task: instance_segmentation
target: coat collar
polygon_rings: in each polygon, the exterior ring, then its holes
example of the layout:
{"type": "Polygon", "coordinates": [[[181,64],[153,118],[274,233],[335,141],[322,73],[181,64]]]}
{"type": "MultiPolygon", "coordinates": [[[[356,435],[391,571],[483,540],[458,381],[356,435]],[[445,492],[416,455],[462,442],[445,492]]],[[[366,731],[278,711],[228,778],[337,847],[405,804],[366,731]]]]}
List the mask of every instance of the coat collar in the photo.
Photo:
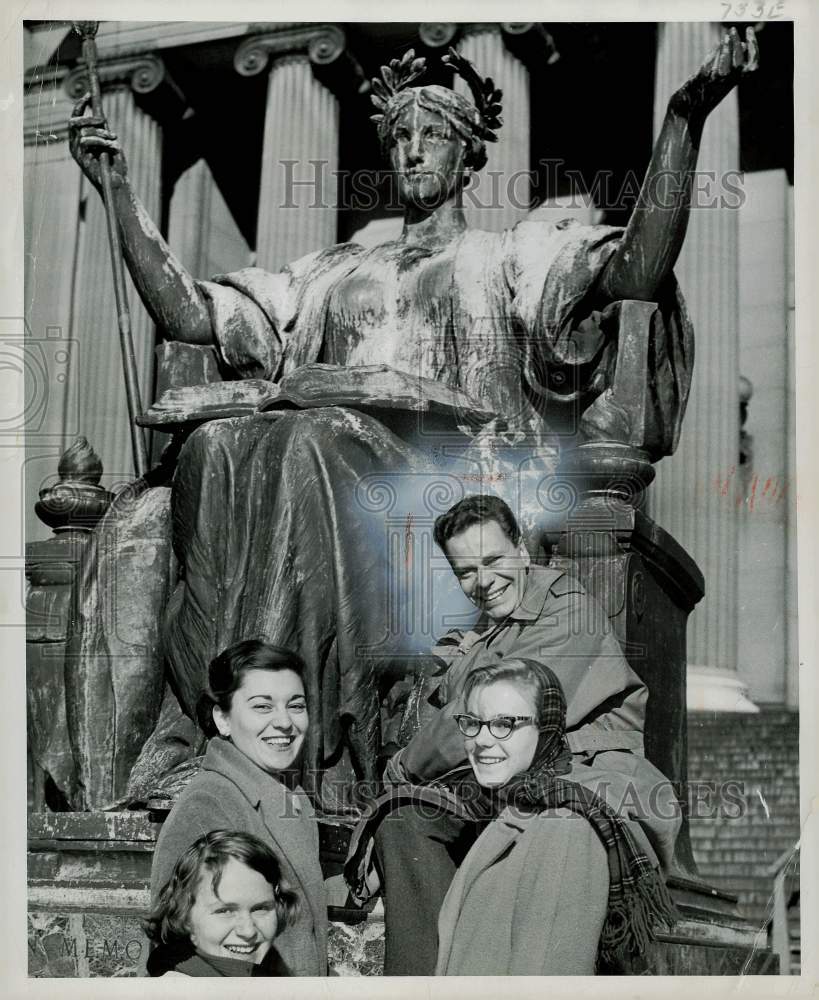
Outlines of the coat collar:
{"type": "Polygon", "coordinates": [[[541,617],[547,599],[552,586],[558,578],[564,575],[564,571],[535,565],[529,567],[527,583],[521,603],[508,617],[513,620],[524,621],[535,621],[541,617]]]}
{"type": "Polygon", "coordinates": [[[261,801],[263,792],[268,784],[283,787],[277,779],[256,765],[231,742],[223,737],[215,737],[209,742],[202,765],[202,769],[216,772],[225,776],[235,784],[253,807],[257,808],[261,801]]]}
{"type": "Polygon", "coordinates": [[[261,805],[263,813],[271,803],[282,802],[290,799],[296,813],[312,818],[315,814],[306,793],[298,785],[291,789],[273,775],[259,767],[229,741],[218,736],[210,740],[202,765],[202,769],[216,772],[231,780],[239,789],[254,809],[261,805]]]}
{"type": "Polygon", "coordinates": [[[481,835],[485,842],[481,850],[476,850],[473,846],[473,863],[466,869],[462,895],[464,899],[479,876],[490,867],[518,841],[527,828],[527,820],[531,819],[530,815],[524,815],[513,809],[506,808],[496,819],[491,821],[481,835]]]}
{"type": "Polygon", "coordinates": [[[314,809],[300,786],[290,792],[282,782],[256,765],[227,739],[217,737],[210,740],[202,765],[203,770],[216,772],[231,781],[243,794],[253,809],[257,810],[278,851],[288,862],[299,880],[319,927],[321,918],[320,910],[324,900],[316,898],[324,882],[318,866],[318,838],[314,809]]]}
{"type": "Polygon", "coordinates": [[[483,615],[475,630],[481,632],[481,638],[485,638],[496,628],[501,627],[512,621],[530,622],[538,620],[541,616],[552,586],[561,577],[565,575],[565,571],[537,565],[530,565],[523,597],[519,605],[503,620],[495,622],[483,615]]]}

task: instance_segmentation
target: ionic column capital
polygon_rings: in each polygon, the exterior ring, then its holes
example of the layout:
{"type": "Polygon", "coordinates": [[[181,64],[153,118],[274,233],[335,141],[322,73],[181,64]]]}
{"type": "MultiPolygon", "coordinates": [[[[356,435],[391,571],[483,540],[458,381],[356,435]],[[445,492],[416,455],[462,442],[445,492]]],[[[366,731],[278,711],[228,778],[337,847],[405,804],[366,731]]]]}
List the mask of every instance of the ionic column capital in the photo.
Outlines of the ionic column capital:
{"type": "Polygon", "coordinates": [[[418,33],[420,41],[429,48],[441,48],[452,44],[459,30],[459,25],[452,23],[419,23],[418,33]]]}
{"type": "Polygon", "coordinates": [[[367,85],[361,66],[348,49],[346,35],[342,28],[335,24],[320,24],[294,27],[272,32],[253,34],[242,41],[234,54],[234,68],[241,75],[247,77],[257,76],[267,70],[278,60],[287,56],[304,55],[315,68],[342,69],[346,78],[352,79],[357,90],[366,89],[367,85]]]}
{"type": "Polygon", "coordinates": [[[501,24],[501,32],[508,48],[531,69],[537,65],[546,66],[552,65],[559,60],[560,56],[552,36],[543,24],[538,22],[506,22],[501,24]]]}
{"type": "MultiPolygon", "coordinates": [[[[179,120],[188,109],[187,99],[170,75],[162,58],[152,53],[99,60],[98,75],[103,93],[128,89],[134,95],[146,99],[141,107],[160,123],[179,120]]],[[[77,101],[91,89],[85,64],[80,64],[63,79],[63,89],[72,101],[77,101]]]]}
{"type": "MultiPolygon", "coordinates": [[[[176,87],[167,75],[164,61],[152,53],[137,56],[99,61],[98,68],[100,83],[103,89],[126,85],[135,93],[140,94],[152,93],[164,82],[176,87]]],[[[77,100],[90,90],[86,65],[81,64],[67,75],[63,81],[63,87],[71,100],[77,100]]]]}
{"type": "MultiPolygon", "coordinates": [[[[560,56],[552,36],[543,24],[538,22],[514,22],[492,23],[477,22],[461,26],[460,37],[465,40],[480,35],[493,35],[505,44],[506,48],[529,69],[552,65],[559,60],[560,56]]],[[[419,33],[425,44],[442,46],[450,43],[457,33],[459,25],[434,24],[420,26],[424,28],[437,29],[453,28],[452,34],[446,41],[428,42],[419,29],[419,33]]]]}

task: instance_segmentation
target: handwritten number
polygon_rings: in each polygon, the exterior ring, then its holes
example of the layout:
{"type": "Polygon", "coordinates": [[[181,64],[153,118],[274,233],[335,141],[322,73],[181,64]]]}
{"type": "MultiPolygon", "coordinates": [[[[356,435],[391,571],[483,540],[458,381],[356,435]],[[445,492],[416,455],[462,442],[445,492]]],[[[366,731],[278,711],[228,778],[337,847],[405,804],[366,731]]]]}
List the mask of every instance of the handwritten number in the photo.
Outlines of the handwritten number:
{"type": "MultiPolygon", "coordinates": [[[[742,19],[747,12],[749,17],[761,19],[766,17],[765,6],[765,0],[757,0],[751,5],[746,0],[736,3],[730,3],[725,0],[720,0],[723,10],[722,21],[729,18],[742,19]]],[[[767,19],[779,18],[785,10],[785,0],[774,0],[767,9],[767,19]]]]}

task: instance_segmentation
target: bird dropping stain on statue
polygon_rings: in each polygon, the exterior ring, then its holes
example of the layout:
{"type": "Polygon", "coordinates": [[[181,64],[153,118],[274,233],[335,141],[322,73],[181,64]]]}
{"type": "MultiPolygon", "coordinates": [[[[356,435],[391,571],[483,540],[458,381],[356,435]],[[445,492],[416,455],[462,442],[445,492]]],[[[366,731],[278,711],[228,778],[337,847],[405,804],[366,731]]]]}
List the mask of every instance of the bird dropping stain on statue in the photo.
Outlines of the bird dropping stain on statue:
{"type": "Polygon", "coordinates": [[[413,557],[413,547],[414,537],[412,529],[413,523],[413,514],[409,513],[407,516],[405,531],[405,565],[407,570],[411,570],[413,557]]]}

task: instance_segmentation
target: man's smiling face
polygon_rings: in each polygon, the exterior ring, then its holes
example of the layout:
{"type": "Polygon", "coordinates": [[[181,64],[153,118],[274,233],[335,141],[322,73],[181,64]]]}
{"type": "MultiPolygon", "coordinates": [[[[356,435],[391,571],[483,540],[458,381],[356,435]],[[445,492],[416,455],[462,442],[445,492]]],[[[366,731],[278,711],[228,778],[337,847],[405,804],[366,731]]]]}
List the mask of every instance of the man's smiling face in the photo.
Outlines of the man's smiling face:
{"type": "Polygon", "coordinates": [[[448,539],[443,547],[462,590],[476,606],[494,620],[503,620],[516,609],[524,596],[530,559],[522,542],[516,545],[505,533],[500,524],[494,520],[487,520],[470,526],[448,539]]]}

